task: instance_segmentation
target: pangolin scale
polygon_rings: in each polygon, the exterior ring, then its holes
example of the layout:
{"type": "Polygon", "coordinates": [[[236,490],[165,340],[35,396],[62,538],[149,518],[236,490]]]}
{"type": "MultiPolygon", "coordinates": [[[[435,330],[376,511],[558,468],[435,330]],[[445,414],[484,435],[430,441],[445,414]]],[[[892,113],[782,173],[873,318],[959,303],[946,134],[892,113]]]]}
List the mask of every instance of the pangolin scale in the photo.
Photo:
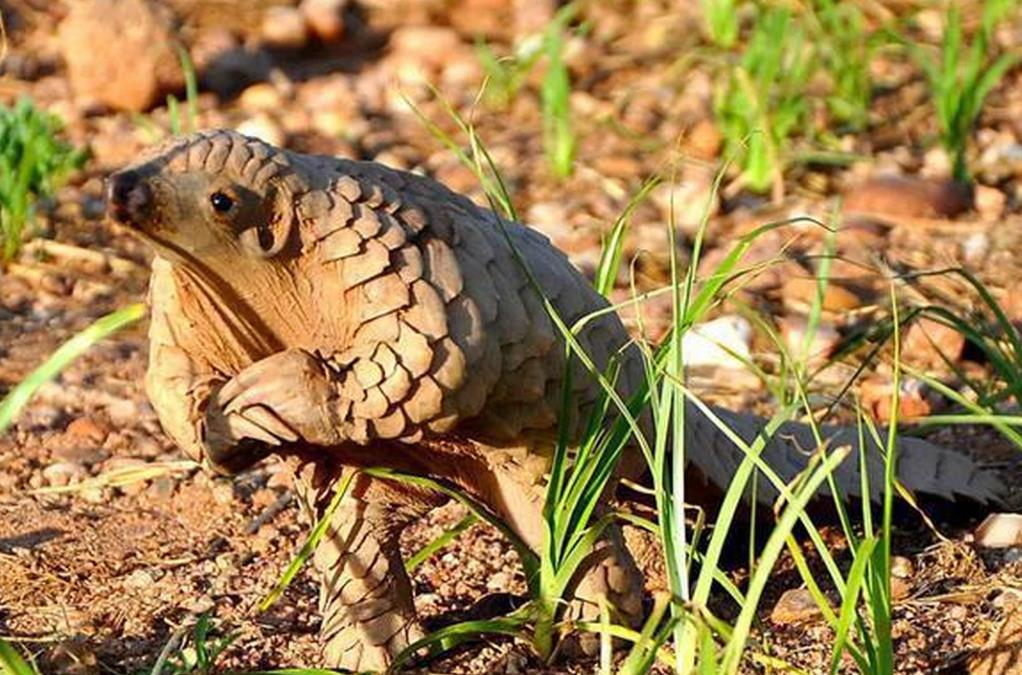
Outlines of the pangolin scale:
{"type": "MultiPolygon", "coordinates": [[[[218,468],[237,470],[274,451],[294,463],[304,505],[312,516],[321,513],[338,479],[361,466],[384,466],[448,480],[482,501],[535,548],[542,542],[543,481],[557,432],[565,365],[564,342],[521,264],[522,260],[568,326],[608,304],[550,242],[535,230],[504,220],[428,178],[370,163],[291,153],[229,131],[210,131],[171,140],[109,179],[109,209],[114,219],[130,227],[156,249],[150,290],[151,346],[146,388],[165,430],[187,454],[218,468]]],[[[322,633],[327,664],[357,670],[384,669],[399,651],[421,636],[397,543],[401,528],[444,500],[430,491],[358,474],[313,559],[322,580],[322,633]]],[[[1002,487],[997,476],[962,455],[911,437],[899,440],[898,477],[910,489],[952,498],[997,501],[1002,487]]],[[[640,621],[642,581],[618,531],[611,527],[577,589],[570,612],[593,617],[600,597],[609,599],[621,622],[640,621]]],[[[619,366],[615,387],[627,397],[644,377],[641,357],[615,313],[605,311],[582,328],[578,340],[600,369],[614,359],[619,366]]],[[[744,456],[701,411],[690,404],[686,411],[687,459],[712,484],[725,487],[744,456]]],[[[761,456],[786,482],[802,471],[816,443],[809,427],[788,423],[767,444],[761,456]]],[[[598,385],[573,358],[569,415],[577,427],[598,399],[598,385]]],[[[750,442],[762,430],[763,419],[713,408],[729,427],[750,442]]],[[[856,453],[835,472],[836,483],[847,496],[860,494],[856,453]]],[[[831,446],[858,445],[853,429],[825,428],[831,446]]],[[[634,448],[621,461],[620,475],[636,477],[644,464],[634,448]]],[[[869,451],[870,484],[879,490],[883,468],[879,453],[869,451]]],[[[757,499],[768,504],[778,493],[763,480],[757,499]]]]}

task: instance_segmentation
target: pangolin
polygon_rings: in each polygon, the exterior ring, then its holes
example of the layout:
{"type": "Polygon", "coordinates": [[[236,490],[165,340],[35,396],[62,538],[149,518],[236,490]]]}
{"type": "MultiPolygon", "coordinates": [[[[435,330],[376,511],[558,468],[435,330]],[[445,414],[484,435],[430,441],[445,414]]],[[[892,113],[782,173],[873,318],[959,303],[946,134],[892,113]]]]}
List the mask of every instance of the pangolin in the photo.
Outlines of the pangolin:
{"type": "MultiPolygon", "coordinates": [[[[422,634],[397,543],[402,528],[445,500],[433,491],[357,472],[360,467],[381,466],[446,480],[486,505],[535,549],[543,540],[543,481],[556,440],[559,415],[568,413],[576,428],[598,399],[599,386],[577,362],[571,364],[569,411],[561,410],[566,355],[564,342],[525,268],[567,325],[609,305],[563,255],[535,230],[504,219],[426,177],[366,162],[289,152],[231,131],[215,130],[170,140],[108,179],[109,212],[155,248],[150,289],[150,354],[145,386],[164,429],[188,455],[223,471],[236,471],[275,451],[295,463],[301,499],[310,515],[321,514],[338,481],[351,474],[354,479],[313,558],[321,583],[322,638],[327,665],[359,671],[382,669],[422,634]]],[[[905,437],[899,443],[898,475],[907,488],[953,498],[958,494],[981,501],[998,499],[1000,479],[961,454],[905,437]]],[[[622,622],[640,621],[642,581],[618,531],[611,527],[575,588],[572,610],[593,617],[599,597],[608,600],[622,622]]],[[[641,356],[615,312],[604,312],[581,329],[578,340],[598,367],[617,361],[616,387],[624,396],[636,390],[645,374],[641,356]]],[[[686,408],[687,459],[708,482],[725,487],[744,455],[698,408],[686,408]]],[[[761,456],[787,482],[803,470],[816,443],[808,427],[792,423],[778,430],[761,456]]],[[[751,441],[760,433],[764,420],[720,409],[713,409],[739,436],[751,441]]],[[[858,460],[853,455],[834,473],[837,484],[847,495],[859,494],[858,460]]],[[[857,445],[854,430],[827,427],[823,432],[833,445],[857,445]]],[[[635,477],[644,464],[633,448],[622,458],[620,474],[635,477]]],[[[868,452],[872,487],[879,489],[883,465],[876,452],[868,452]]],[[[757,498],[769,503],[778,492],[765,486],[757,498]]]]}

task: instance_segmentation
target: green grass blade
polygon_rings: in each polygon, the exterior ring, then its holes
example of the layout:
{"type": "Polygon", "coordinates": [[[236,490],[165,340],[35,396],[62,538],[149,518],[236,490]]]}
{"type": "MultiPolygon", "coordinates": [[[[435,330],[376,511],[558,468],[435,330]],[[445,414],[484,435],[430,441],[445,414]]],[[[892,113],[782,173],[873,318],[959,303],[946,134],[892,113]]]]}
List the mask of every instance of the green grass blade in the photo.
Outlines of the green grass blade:
{"type": "Polygon", "coordinates": [[[406,473],[388,468],[375,467],[362,470],[368,475],[380,478],[399,481],[435,490],[452,498],[465,506],[477,517],[493,526],[504,535],[516,550],[521,558],[527,582],[532,590],[538,577],[539,565],[536,555],[520,537],[503,521],[491,513],[487,507],[460,490],[450,482],[419,475],[406,473]]]}
{"type": "Polygon", "coordinates": [[[35,668],[7,641],[0,639],[0,675],[39,675],[35,668]]]}
{"type": "MultiPolygon", "coordinates": [[[[854,555],[854,561],[848,576],[844,595],[837,624],[834,629],[835,633],[830,669],[832,675],[836,674],[841,662],[841,655],[848,645],[848,638],[851,627],[855,619],[859,593],[867,572],[867,567],[877,543],[876,538],[869,538],[862,541],[854,555]]],[[[865,662],[859,662],[860,656],[857,662],[864,671],[865,662]]]]}
{"type": "Polygon", "coordinates": [[[405,569],[407,573],[411,573],[420,565],[448,545],[463,532],[478,521],[477,517],[470,513],[452,527],[424,546],[405,561],[405,569]]]}
{"type": "Polygon", "coordinates": [[[0,433],[6,431],[35,393],[41,386],[55,377],[70,364],[99,341],[142,318],[145,312],[145,304],[136,303],[115,311],[99,319],[64,343],[41,365],[34,370],[8,393],[0,403],[0,433]]]}
{"type": "Polygon", "coordinates": [[[746,604],[742,609],[735,623],[732,635],[725,650],[721,671],[730,675],[737,673],[758,604],[776,562],[788,536],[795,524],[804,513],[809,501],[826,478],[848,455],[849,449],[839,449],[822,460],[800,487],[784,510],[764,548],[761,557],[761,562],[750,582],[746,597],[746,604]]]}
{"type": "Polygon", "coordinates": [[[441,628],[427,636],[411,644],[395,657],[387,673],[397,673],[407,664],[414,659],[419,652],[425,649],[430,656],[436,656],[457,646],[486,634],[515,636],[519,635],[524,624],[524,619],[519,616],[508,616],[495,619],[470,621],[462,622],[441,628]]]}
{"type": "Polygon", "coordinates": [[[647,198],[649,194],[661,181],[659,177],[653,177],[644,182],[640,189],[630,199],[627,205],[615,222],[608,237],[602,246],[600,260],[597,267],[593,285],[601,295],[608,297],[613,288],[620,267],[623,250],[624,239],[628,229],[633,211],[647,198]]]}
{"type": "Polygon", "coordinates": [[[198,105],[198,89],[196,73],[187,50],[178,46],[178,55],[185,82],[187,130],[191,133],[197,131],[199,114],[198,105]]]}
{"type": "Polygon", "coordinates": [[[259,611],[264,612],[276,603],[301,569],[313,554],[317,545],[327,531],[333,516],[347,492],[356,472],[349,472],[335,489],[334,494],[324,512],[315,525],[309,536],[283,573],[275,587],[263,600],[259,606],[259,611]]]}

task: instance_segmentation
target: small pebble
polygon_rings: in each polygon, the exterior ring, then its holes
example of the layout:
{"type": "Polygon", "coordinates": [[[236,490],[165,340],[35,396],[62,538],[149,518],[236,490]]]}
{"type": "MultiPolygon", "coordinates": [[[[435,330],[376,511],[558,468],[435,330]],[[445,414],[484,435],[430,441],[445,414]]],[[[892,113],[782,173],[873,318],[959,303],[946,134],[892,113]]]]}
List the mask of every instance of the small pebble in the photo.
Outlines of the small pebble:
{"type": "Polygon", "coordinates": [[[894,555],[891,559],[891,576],[903,579],[909,579],[915,575],[915,566],[911,560],[903,556],[894,555]]]}
{"type": "Polygon", "coordinates": [[[822,613],[807,588],[785,590],[771,612],[770,619],[775,625],[789,625],[814,621],[822,618],[822,613]]]}
{"type": "Polygon", "coordinates": [[[81,416],[71,421],[66,428],[65,433],[72,437],[84,440],[88,440],[98,444],[103,442],[111,430],[106,425],[91,417],[85,416],[81,416]]]}
{"type": "Polygon", "coordinates": [[[303,47],[307,43],[308,37],[305,18],[297,8],[285,6],[273,6],[265,9],[261,30],[262,38],[269,46],[288,49],[297,49],[303,47]]]}
{"type": "Polygon", "coordinates": [[[277,146],[283,146],[286,140],[284,132],[279,124],[268,115],[264,113],[260,113],[244,121],[236,127],[236,131],[244,135],[257,138],[269,144],[277,146]]]}
{"type": "Polygon", "coordinates": [[[270,83],[262,82],[247,87],[240,95],[238,101],[241,108],[249,113],[254,113],[279,110],[284,105],[280,92],[270,83]]]}
{"type": "Polygon", "coordinates": [[[88,471],[80,464],[72,462],[59,462],[50,465],[43,469],[42,475],[48,485],[54,487],[61,487],[66,486],[72,483],[77,483],[88,476],[88,471]]]}
{"type": "Polygon", "coordinates": [[[975,207],[981,219],[985,221],[992,222],[997,220],[1002,217],[1007,201],[1007,196],[1000,189],[982,185],[978,185],[975,190],[975,207]]]}
{"type": "Polygon", "coordinates": [[[1010,513],[996,513],[990,515],[979,524],[974,532],[974,543],[978,546],[986,548],[1004,548],[1022,545],[1022,514],[1010,513]]]}
{"type": "Polygon", "coordinates": [[[745,318],[738,316],[723,316],[708,322],[696,325],[685,334],[682,341],[686,367],[715,367],[735,369],[745,369],[743,359],[751,358],[750,346],[752,335],[752,326],[745,318]]]}
{"type": "Polygon", "coordinates": [[[342,38],[345,32],[344,11],[348,4],[348,0],[303,0],[299,6],[310,31],[324,42],[334,42],[342,38]]]}

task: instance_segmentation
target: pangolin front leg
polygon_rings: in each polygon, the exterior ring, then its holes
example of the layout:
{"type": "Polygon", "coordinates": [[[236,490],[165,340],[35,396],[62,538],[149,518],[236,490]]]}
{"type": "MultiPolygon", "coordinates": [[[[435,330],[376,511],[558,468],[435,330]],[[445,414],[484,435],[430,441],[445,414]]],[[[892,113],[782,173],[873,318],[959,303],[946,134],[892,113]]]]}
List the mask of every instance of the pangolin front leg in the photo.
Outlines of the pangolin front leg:
{"type": "Polygon", "coordinates": [[[336,382],[330,369],[315,355],[300,349],[288,349],[257,361],[212,390],[205,404],[200,433],[209,460],[215,465],[229,468],[234,464],[251,463],[250,448],[258,443],[271,448],[287,443],[299,442],[310,445],[327,446],[339,443],[343,439],[338,432],[337,411],[340,401],[336,382]]]}
{"type": "MultiPolygon", "coordinates": [[[[347,490],[314,554],[313,563],[320,580],[321,642],[327,665],[357,672],[385,670],[399,653],[424,635],[415,612],[410,584],[399,549],[399,536],[404,527],[444,501],[443,496],[414,487],[356,474],[352,478],[347,490]]],[[[353,469],[330,470],[308,464],[298,471],[297,490],[305,511],[312,521],[321,518],[338,485],[343,484],[353,469]]]]}

